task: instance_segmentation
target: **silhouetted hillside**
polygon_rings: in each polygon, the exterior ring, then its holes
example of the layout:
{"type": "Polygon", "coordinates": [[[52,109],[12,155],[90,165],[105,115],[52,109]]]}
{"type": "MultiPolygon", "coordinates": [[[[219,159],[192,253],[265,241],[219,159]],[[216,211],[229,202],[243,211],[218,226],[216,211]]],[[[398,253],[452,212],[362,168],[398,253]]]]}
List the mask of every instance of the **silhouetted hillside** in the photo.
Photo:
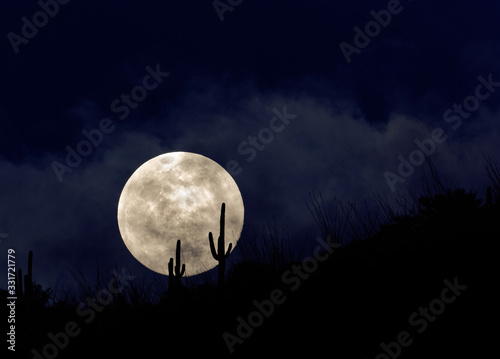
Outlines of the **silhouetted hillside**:
{"type": "Polygon", "coordinates": [[[421,198],[418,213],[398,218],[366,240],[352,242],[342,247],[326,247],[327,239],[302,262],[274,264],[247,260],[233,266],[223,287],[210,284],[165,293],[159,303],[150,303],[146,298],[134,300],[120,294],[100,311],[94,310],[95,318],[77,311],[74,303],[39,309],[31,308],[31,318],[24,317],[18,328],[18,345],[39,351],[50,342],[48,333],[56,334],[74,322],[80,332],[69,340],[58,352],[57,358],[152,357],[182,354],[191,357],[198,355],[216,355],[220,357],[256,357],[263,354],[296,357],[299,353],[340,358],[384,358],[381,342],[392,348],[394,357],[409,358],[442,358],[460,354],[478,357],[489,334],[483,323],[493,314],[494,246],[500,237],[498,204],[480,205],[473,195],[457,189],[444,196],[421,198]],[[399,351],[395,345],[389,345],[401,336],[410,344],[399,351]],[[429,318],[418,312],[430,306],[429,318]]]}

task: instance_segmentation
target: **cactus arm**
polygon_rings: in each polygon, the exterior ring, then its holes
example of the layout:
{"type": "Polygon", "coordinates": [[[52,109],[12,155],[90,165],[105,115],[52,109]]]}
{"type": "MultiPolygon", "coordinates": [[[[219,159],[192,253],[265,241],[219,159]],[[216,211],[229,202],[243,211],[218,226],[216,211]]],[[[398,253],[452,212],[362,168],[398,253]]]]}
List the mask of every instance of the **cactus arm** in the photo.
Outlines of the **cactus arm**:
{"type": "Polygon", "coordinates": [[[220,258],[219,257],[215,249],[213,237],[211,232],[209,232],[209,240],[211,253],[215,260],[219,261],[220,258]]]}
{"type": "Polygon", "coordinates": [[[225,257],[228,257],[231,251],[232,247],[232,243],[230,243],[228,247],[228,249],[225,255],[225,257]]]}

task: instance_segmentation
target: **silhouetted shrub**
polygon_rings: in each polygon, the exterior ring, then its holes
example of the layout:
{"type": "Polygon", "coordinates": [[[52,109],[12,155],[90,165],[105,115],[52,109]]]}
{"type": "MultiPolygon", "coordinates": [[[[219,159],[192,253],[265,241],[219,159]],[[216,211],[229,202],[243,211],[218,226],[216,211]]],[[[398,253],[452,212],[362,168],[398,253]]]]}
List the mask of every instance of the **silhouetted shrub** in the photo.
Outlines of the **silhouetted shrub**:
{"type": "Polygon", "coordinates": [[[478,209],[482,202],[482,200],[476,198],[477,193],[471,191],[467,192],[463,189],[456,189],[454,190],[448,190],[443,194],[436,194],[432,197],[421,197],[418,201],[418,210],[420,214],[426,217],[434,217],[439,216],[461,218],[469,216],[473,212],[478,209]]]}

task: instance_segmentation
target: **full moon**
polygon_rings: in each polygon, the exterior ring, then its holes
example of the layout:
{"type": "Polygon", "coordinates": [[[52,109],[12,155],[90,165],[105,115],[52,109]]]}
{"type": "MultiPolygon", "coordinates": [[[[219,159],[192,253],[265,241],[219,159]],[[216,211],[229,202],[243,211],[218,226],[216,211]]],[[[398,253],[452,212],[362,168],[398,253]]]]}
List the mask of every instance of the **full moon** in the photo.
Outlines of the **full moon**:
{"type": "Polygon", "coordinates": [[[168,275],[168,262],[171,257],[175,259],[176,241],[181,239],[181,262],[186,265],[186,276],[196,275],[214,268],[218,263],[211,255],[208,237],[209,231],[213,234],[216,244],[220,229],[221,204],[225,202],[225,243],[226,251],[230,243],[235,247],[241,233],[244,217],[243,201],[237,185],[228,172],[213,160],[198,154],[186,152],[170,152],[150,159],[135,171],[124,186],[119,200],[117,217],[119,229],[124,243],[133,256],[146,267],[156,272],[168,275]]]}

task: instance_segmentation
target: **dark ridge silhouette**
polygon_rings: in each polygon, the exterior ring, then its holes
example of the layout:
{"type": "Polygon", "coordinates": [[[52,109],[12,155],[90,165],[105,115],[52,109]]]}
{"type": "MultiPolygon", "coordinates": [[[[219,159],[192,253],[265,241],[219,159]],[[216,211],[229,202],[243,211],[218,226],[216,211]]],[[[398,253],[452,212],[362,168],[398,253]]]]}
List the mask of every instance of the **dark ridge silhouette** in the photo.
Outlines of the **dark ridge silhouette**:
{"type": "MultiPolygon", "coordinates": [[[[79,295],[62,296],[60,301],[51,305],[33,306],[30,334],[18,337],[20,358],[32,358],[31,348],[41,352],[46,345],[52,343],[48,333],[56,335],[72,320],[82,332],[68,339],[67,345],[58,350],[57,358],[121,357],[146,358],[157,356],[158,351],[193,357],[207,354],[231,358],[254,358],[259,356],[294,357],[302,354],[354,359],[482,357],[489,351],[486,344],[496,342],[486,323],[494,312],[496,273],[496,243],[500,237],[500,202],[492,189],[487,191],[484,205],[476,193],[459,188],[447,188],[434,176],[423,195],[399,202],[400,208],[389,211],[385,201],[378,202],[383,212],[366,218],[352,203],[333,202],[333,211],[327,202],[320,202],[319,213],[325,218],[317,223],[326,236],[333,232],[342,246],[329,253],[325,247],[310,254],[327,258],[308,268],[311,259],[302,261],[275,253],[286,249],[278,243],[265,256],[249,255],[229,268],[223,291],[209,282],[195,287],[187,283],[179,295],[167,295],[166,291],[176,287],[170,280],[180,281],[185,267],[180,265],[180,241],[176,242],[176,266],[171,258],[169,264],[169,286],[165,286],[163,275],[152,281],[137,279],[118,294],[88,323],[75,311],[79,303],[98,297],[99,287],[91,288],[83,277],[78,280],[82,287],[79,295]],[[467,287],[450,302],[440,307],[446,282],[467,287]],[[397,349],[393,344],[402,332],[410,333],[411,345],[397,349]],[[238,337],[231,354],[223,337],[226,332],[238,337]],[[276,290],[285,299],[276,305],[276,290]],[[393,348],[392,354],[383,354],[383,346],[393,348]],[[416,312],[418,321],[409,320],[416,312]],[[380,220],[375,231],[374,218],[380,220]],[[418,313],[426,309],[427,317],[418,313]]],[[[225,207],[223,203],[221,214],[221,231],[216,255],[224,254],[224,223],[225,207]]],[[[19,330],[27,327],[28,321],[20,315],[19,330]]],[[[33,298],[45,292],[33,285],[33,298]]],[[[210,233],[209,240],[215,252],[215,246],[210,233]]],[[[103,277],[101,284],[109,282],[103,277]]]]}
{"type": "Polygon", "coordinates": [[[180,259],[181,246],[181,242],[179,239],[176,244],[176,258],[175,271],[174,268],[174,262],[173,264],[174,259],[170,258],[168,265],[169,277],[169,289],[173,292],[180,290],[182,287],[182,283],[181,279],[185,272],[185,264],[182,264],[182,270],[180,265],[181,257],[180,259]]]}
{"type": "Polygon", "coordinates": [[[227,251],[225,251],[225,203],[222,203],[221,207],[220,222],[220,234],[218,238],[217,252],[216,252],[213,239],[212,232],[209,232],[209,241],[211,253],[214,259],[219,262],[218,269],[218,285],[223,287],[224,282],[226,263],[226,259],[229,255],[231,251],[232,247],[232,243],[229,244],[227,251]]]}

